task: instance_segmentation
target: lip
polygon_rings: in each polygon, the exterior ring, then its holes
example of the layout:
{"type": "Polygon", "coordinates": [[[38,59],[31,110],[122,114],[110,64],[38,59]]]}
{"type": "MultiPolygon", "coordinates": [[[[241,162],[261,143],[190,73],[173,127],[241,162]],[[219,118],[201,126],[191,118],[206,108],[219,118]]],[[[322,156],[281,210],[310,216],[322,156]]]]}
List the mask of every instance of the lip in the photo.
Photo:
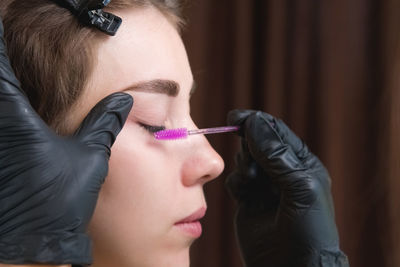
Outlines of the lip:
{"type": "Polygon", "coordinates": [[[204,207],[202,207],[190,215],[185,218],[181,220],[174,224],[176,224],[185,223],[197,221],[204,217],[206,212],[206,208],[204,207]]]}
{"type": "Polygon", "coordinates": [[[175,223],[176,224],[174,225],[187,234],[195,238],[197,238],[201,236],[202,232],[202,228],[201,224],[199,220],[204,217],[206,212],[206,207],[202,207],[190,215],[175,223]]]}

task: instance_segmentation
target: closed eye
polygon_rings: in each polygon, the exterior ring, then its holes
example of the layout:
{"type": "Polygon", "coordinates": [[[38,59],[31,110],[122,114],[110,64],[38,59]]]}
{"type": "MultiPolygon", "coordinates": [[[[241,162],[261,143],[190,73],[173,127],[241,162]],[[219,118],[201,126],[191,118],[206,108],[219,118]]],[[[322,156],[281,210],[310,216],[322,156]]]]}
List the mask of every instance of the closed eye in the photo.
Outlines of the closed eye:
{"type": "Polygon", "coordinates": [[[141,123],[140,122],[140,126],[147,130],[148,132],[153,133],[164,130],[167,128],[164,126],[158,126],[148,125],[141,123]]]}

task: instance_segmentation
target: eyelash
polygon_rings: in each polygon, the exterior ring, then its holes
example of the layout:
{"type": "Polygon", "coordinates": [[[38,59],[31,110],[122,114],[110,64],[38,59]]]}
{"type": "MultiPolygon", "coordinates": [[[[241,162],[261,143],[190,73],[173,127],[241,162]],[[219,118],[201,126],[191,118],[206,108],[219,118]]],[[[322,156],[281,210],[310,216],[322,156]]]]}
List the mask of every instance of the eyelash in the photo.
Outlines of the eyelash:
{"type": "Polygon", "coordinates": [[[140,122],[140,126],[147,130],[149,133],[153,133],[163,130],[167,129],[166,128],[165,126],[158,126],[148,125],[141,123],[140,122]]]}

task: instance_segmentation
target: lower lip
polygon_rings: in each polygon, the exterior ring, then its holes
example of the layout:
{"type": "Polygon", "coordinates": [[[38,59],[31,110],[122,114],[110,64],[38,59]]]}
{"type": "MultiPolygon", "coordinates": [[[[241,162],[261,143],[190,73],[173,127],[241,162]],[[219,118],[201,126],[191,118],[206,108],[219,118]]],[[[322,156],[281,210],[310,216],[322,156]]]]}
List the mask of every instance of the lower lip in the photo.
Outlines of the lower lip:
{"type": "Polygon", "coordinates": [[[194,221],[192,222],[178,223],[174,225],[177,227],[181,230],[193,237],[196,238],[200,237],[202,233],[202,227],[200,222],[198,221],[194,221]]]}

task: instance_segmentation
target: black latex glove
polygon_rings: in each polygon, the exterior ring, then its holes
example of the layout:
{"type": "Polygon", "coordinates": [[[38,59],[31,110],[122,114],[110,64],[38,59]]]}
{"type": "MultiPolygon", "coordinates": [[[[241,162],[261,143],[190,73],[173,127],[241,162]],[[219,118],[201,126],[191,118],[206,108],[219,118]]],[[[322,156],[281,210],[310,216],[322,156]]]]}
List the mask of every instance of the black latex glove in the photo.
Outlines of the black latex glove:
{"type": "Polygon", "coordinates": [[[21,264],[26,263],[73,264],[85,264],[91,262],[91,242],[85,231],[94,210],[101,186],[107,174],[111,146],[124,123],[133,103],[132,97],[126,94],[117,93],[104,99],[94,107],[74,136],[70,138],[57,136],[40,118],[32,108],[28,100],[21,91],[11,68],[6,54],[3,37],[3,27],[0,20],[0,183],[0,263],[21,264]]]}
{"type": "Polygon", "coordinates": [[[317,157],[310,152],[306,146],[281,120],[277,119],[266,113],[247,110],[233,110],[228,115],[228,124],[241,126],[242,146],[241,152],[237,156],[238,169],[227,178],[226,186],[238,203],[238,209],[235,220],[236,231],[242,255],[247,267],[338,267],[348,266],[347,257],[340,251],[338,236],[334,218],[334,209],[330,189],[330,178],[327,171],[317,157]]]}

